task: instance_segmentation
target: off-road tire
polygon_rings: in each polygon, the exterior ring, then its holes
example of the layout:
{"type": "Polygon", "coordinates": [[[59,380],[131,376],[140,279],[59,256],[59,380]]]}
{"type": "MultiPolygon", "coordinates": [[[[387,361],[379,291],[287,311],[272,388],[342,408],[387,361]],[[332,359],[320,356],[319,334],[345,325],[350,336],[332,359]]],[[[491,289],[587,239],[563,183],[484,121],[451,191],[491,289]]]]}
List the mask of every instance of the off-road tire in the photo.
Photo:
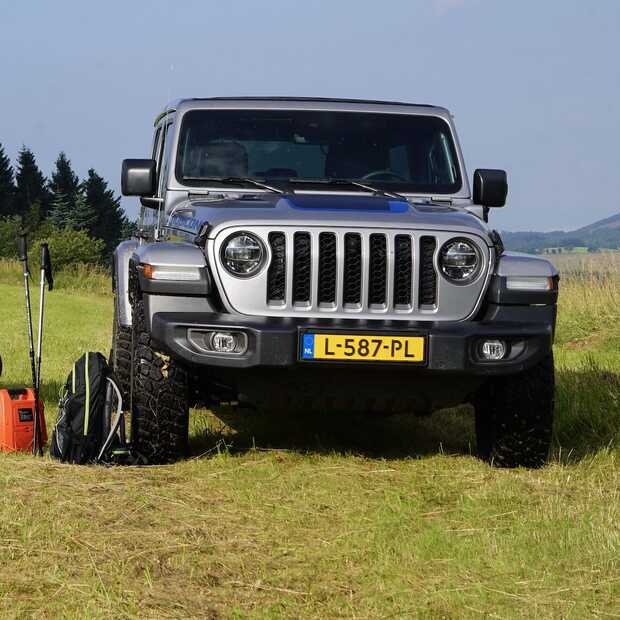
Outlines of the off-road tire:
{"type": "Polygon", "coordinates": [[[146,328],[143,302],[139,298],[134,300],[132,305],[133,315],[133,352],[132,361],[133,365],[132,420],[132,441],[135,451],[146,459],[149,464],[160,464],[173,462],[186,455],[188,444],[188,427],[189,417],[188,394],[188,374],[184,367],[167,355],[159,351],[154,345],[146,328]]]}
{"type": "Polygon", "coordinates": [[[115,295],[113,327],[112,346],[110,357],[110,363],[123,397],[126,410],[129,406],[131,379],[132,347],[132,331],[131,327],[121,326],[118,319],[118,310],[117,306],[118,302],[115,295]]]}
{"type": "Polygon", "coordinates": [[[492,379],[481,388],[474,403],[478,454],[481,458],[498,467],[518,467],[537,468],[543,466],[547,459],[551,442],[554,410],[554,373],[553,354],[551,353],[533,367],[517,375],[497,377],[492,379]]]}

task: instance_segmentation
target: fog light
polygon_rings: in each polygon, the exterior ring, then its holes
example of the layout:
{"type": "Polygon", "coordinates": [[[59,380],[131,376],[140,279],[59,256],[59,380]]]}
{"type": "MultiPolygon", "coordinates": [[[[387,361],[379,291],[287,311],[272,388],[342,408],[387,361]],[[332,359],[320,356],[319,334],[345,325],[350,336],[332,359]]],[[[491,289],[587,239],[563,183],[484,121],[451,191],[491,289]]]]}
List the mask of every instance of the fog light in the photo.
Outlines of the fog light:
{"type": "Polygon", "coordinates": [[[503,359],[506,353],[506,344],[500,340],[486,340],[481,344],[480,350],[482,358],[489,361],[497,361],[503,359]]]}
{"type": "Polygon", "coordinates": [[[233,353],[237,347],[237,339],[231,332],[215,332],[211,337],[211,345],[214,351],[222,353],[233,353]]]}

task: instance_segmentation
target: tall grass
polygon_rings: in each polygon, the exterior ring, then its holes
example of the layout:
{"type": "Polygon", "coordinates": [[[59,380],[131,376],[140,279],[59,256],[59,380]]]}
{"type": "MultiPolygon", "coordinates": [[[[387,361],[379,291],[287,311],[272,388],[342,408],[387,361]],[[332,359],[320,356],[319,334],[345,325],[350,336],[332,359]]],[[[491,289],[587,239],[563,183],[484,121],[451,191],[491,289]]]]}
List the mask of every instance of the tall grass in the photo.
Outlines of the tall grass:
{"type": "Polygon", "coordinates": [[[598,253],[586,254],[563,254],[546,256],[558,269],[564,278],[589,280],[593,277],[598,277],[602,275],[615,275],[616,279],[620,277],[620,251],[607,251],[598,253]]]}
{"type": "Polygon", "coordinates": [[[552,258],[561,273],[556,342],[556,375],[557,379],[556,398],[555,453],[558,458],[572,460],[600,450],[620,446],[620,252],[611,252],[591,255],[562,255],[552,258]]]}
{"type": "MultiPolygon", "coordinates": [[[[111,288],[110,271],[100,266],[77,263],[54,273],[54,284],[57,289],[71,293],[91,293],[106,296],[111,295],[111,288]]],[[[23,270],[22,263],[17,260],[5,260],[0,260],[0,283],[20,285],[23,281],[23,270]]],[[[38,283],[39,279],[38,265],[30,265],[33,282],[38,283]]]]}
{"type": "Polygon", "coordinates": [[[595,338],[604,331],[607,326],[620,322],[620,251],[590,255],[559,255],[553,259],[560,273],[559,317],[556,342],[561,345],[590,338],[595,338]]]}

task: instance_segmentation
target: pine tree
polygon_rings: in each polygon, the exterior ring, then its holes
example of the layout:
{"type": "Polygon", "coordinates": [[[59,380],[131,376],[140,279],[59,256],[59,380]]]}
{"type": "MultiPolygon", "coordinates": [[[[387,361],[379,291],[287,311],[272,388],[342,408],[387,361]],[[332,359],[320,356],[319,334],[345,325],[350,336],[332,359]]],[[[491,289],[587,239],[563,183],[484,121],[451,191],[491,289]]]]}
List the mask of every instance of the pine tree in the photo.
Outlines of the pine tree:
{"type": "Polygon", "coordinates": [[[30,231],[38,231],[38,230],[43,222],[44,221],[41,212],[41,206],[38,200],[33,203],[28,211],[22,219],[22,223],[25,228],[30,231]]]}
{"type": "Polygon", "coordinates": [[[120,204],[120,198],[114,196],[114,192],[108,188],[108,183],[91,168],[83,185],[86,197],[86,201],[94,211],[96,216],[94,224],[91,230],[92,235],[104,241],[105,245],[105,254],[110,255],[116,246],[124,237],[128,225],[128,221],[120,204]]]}
{"type": "Polygon", "coordinates": [[[77,230],[83,230],[92,236],[96,236],[95,231],[95,227],[97,220],[97,214],[93,206],[86,199],[85,191],[81,188],[75,198],[73,210],[67,222],[67,227],[71,227],[77,230]]]}
{"type": "Polygon", "coordinates": [[[138,230],[138,225],[137,221],[129,220],[125,215],[124,221],[121,232],[121,240],[129,239],[133,237],[137,234],[138,230]]]}
{"type": "Polygon", "coordinates": [[[0,217],[13,214],[15,189],[14,180],[14,172],[10,160],[5,154],[1,143],[0,146],[0,217]]]}
{"type": "Polygon", "coordinates": [[[51,204],[49,215],[49,220],[58,228],[64,228],[68,226],[72,220],[73,216],[73,200],[69,201],[68,197],[64,194],[60,193],[54,193],[51,204]]]}
{"type": "Polygon", "coordinates": [[[38,203],[39,207],[40,217],[45,218],[49,211],[51,201],[51,197],[46,186],[46,180],[36,163],[35,157],[31,150],[24,146],[18,154],[16,180],[16,188],[13,212],[25,219],[30,212],[34,204],[38,203]]]}
{"type": "Polygon", "coordinates": [[[76,200],[78,196],[80,187],[79,178],[73,170],[70,161],[66,156],[62,151],[55,162],[55,168],[51,177],[50,188],[53,196],[52,205],[50,216],[55,225],[61,228],[70,226],[74,218],[74,213],[76,205],[76,200]]]}

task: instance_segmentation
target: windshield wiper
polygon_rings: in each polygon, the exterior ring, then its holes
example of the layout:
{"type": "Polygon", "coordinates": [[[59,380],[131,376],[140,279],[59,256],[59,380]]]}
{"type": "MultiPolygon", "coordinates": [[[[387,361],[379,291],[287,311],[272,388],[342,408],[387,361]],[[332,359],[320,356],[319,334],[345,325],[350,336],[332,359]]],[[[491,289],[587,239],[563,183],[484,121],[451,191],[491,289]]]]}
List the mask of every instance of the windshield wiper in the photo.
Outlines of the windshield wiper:
{"type": "Polygon", "coordinates": [[[244,183],[252,185],[259,188],[269,190],[275,193],[284,194],[284,190],[269,185],[248,177],[236,177],[232,176],[228,177],[206,176],[187,176],[183,179],[193,181],[207,181],[225,184],[234,184],[238,185],[244,183]]]}
{"type": "Polygon", "coordinates": [[[288,179],[287,182],[292,183],[298,183],[319,184],[337,186],[352,186],[361,188],[371,192],[376,195],[403,199],[407,200],[405,196],[396,192],[387,191],[361,182],[348,179],[335,178],[321,179],[301,179],[293,177],[288,179]]]}
{"type": "Polygon", "coordinates": [[[354,181],[348,181],[353,185],[369,190],[378,195],[389,196],[389,197],[406,199],[406,197],[401,194],[394,192],[383,190],[367,184],[354,181]]]}

